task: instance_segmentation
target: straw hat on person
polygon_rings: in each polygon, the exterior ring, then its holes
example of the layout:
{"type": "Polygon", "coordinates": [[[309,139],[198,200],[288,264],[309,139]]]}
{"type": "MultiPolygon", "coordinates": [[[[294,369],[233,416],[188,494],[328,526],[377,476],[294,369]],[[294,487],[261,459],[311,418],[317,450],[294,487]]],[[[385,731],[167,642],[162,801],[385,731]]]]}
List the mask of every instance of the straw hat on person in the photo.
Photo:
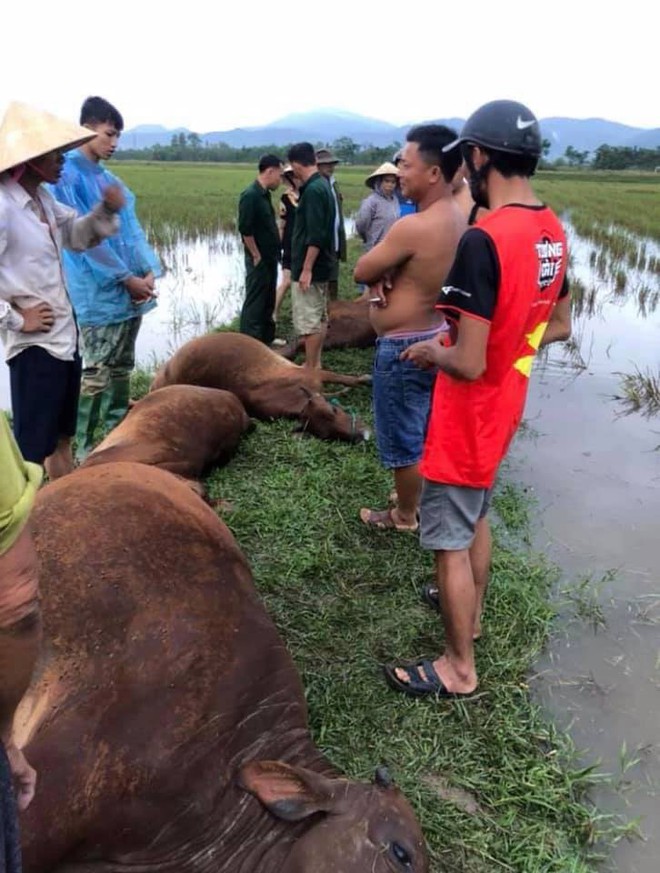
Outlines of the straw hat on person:
{"type": "Polygon", "coordinates": [[[283,169],[282,171],[282,175],[288,179],[292,179],[294,175],[294,172],[292,167],[290,164],[286,164],[283,169]]]}
{"type": "Polygon", "coordinates": [[[62,120],[51,114],[18,102],[12,102],[7,109],[0,125],[0,173],[58,149],[64,151],[74,148],[94,138],[96,133],[77,124],[62,120]]]}
{"type": "Polygon", "coordinates": [[[369,188],[374,188],[376,181],[381,177],[390,175],[397,177],[398,175],[398,169],[392,162],[385,162],[366,179],[365,183],[369,188]]]}

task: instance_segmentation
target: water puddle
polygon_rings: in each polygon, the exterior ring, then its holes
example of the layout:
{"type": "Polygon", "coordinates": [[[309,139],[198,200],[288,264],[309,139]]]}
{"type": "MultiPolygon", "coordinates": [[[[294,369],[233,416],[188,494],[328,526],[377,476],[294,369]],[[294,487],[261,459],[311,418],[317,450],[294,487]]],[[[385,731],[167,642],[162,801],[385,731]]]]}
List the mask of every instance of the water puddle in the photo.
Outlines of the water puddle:
{"type": "Polygon", "coordinates": [[[656,266],[660,248],[648,242],[636,241],[644,256],[632,266],[633,256],[623,266],[606,265],[607,257],[593,245],[571,234],[571,273],[578,285],[573,341],[566,347],[552,347],[533,373],[526,414],[531,433],[517,439],[510,457],[511,473],[535,496],[535,545],[562,568],[562,587],[573,589],[572,602],[565,611],[574,618],[564,624],[537,669],[535,692],[559,723],[567,727],[588,762],[596,762],[613,777],[594,799],[607,810],[621,813],[628,821],[639,817],[645,840],[622,841],[614,852],[613,867],[622,873],[657,873],[660,848],[660,731],[660,575],[658,537],[660,510],[660,419],[622,414],[620,374],[648,368],[657,372],[660,331],[660,280],[656,266]]]}

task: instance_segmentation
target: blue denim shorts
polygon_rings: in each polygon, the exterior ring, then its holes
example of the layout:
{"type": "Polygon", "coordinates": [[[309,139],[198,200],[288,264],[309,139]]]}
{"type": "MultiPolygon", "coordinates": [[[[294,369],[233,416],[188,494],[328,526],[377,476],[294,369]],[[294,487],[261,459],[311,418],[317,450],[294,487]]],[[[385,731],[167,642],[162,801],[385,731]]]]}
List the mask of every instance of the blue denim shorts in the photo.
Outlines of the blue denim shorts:
{"type": "Polygon", "coordinates": [[[377,339],[373,373],[373,401],[377,449],[383,466],[392,469],[409,466],[417,463],[421,460],[435,376],[435,371],[421,370],[409,361],[402,361],[398,358],[405,348],[417,342],[429,339],[429,333],[419,336],[397,338],[385,336],[377,339]]]}

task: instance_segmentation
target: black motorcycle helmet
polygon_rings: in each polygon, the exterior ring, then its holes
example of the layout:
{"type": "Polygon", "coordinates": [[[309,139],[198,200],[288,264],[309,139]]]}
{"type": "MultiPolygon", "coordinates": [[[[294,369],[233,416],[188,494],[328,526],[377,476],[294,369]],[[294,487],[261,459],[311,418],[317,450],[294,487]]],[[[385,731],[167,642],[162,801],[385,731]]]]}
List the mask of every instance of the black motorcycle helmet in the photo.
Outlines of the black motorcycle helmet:
{"type": "Polygon", "coordinates": [[[509,100],[496,100],[483,105],[470,116],[463,127],[459,138],[445,147],[442,151],[449,151],[464,143],[468,143],[480,146],[486,149],[540,159],[542,151],[542,140],[539,122],[530,110],[524,105],[518,102],[509,100]]]}

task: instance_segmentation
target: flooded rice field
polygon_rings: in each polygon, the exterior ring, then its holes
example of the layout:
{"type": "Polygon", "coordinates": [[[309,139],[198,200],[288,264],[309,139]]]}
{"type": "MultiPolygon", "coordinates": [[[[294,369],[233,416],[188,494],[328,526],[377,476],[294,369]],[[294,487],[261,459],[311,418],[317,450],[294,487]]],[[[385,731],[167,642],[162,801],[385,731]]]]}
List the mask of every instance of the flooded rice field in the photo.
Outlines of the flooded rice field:
{"type": "Polygon", "coordinates": [[[660,279],[656,269],[659,247],[631,238],[632,250],[624,263],[611,263],[606,250],[572,236],[571,273],[578,293],[574,305],[574,336],[568,347],[554,346],[534,370],[526,414],[528,429],[518,438],[510,459],[510,474],[535,497],[534,545],[561,568],[560,595],[566,620],[558,623],[558,632],[538,667],[533,687],[542,703],[570,733],[585,762],[608,774],[596,802],[605,810],[638,822],[643,839],[622,840],[614,852],[612,868],[625,873],[657,873],[660,850],[660,653],[660,548],[658,525],[660,514],[660,418],[654,419],[645,397],[654,398],[653,380],[639,377],[658,373],[660,340],[660,279]]]}

